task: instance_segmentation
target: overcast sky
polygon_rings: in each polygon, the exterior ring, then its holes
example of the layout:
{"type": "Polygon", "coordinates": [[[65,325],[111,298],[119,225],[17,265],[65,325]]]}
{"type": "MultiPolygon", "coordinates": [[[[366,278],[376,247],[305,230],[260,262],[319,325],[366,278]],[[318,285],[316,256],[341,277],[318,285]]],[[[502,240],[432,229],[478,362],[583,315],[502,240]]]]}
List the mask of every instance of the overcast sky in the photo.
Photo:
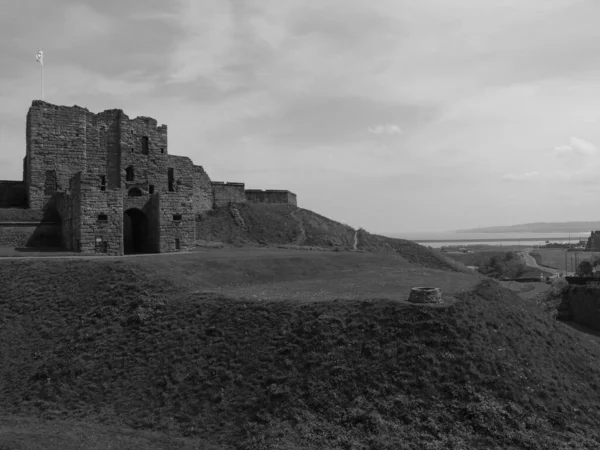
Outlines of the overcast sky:
{"type": "Polygon", "coordinates": [[[25,148],[25,117],[32,100],[40,98],[40,68],[34,57],[40,46],[44,51],[45,100],[55,104],[83,106],[94,112],[120,107],[129,117],[150,116],[169,126],[169,153],[188,156],[204,167],[214,181],[242,181],[251,189],[288,189],[297,193],[300,206],[356,227],[379,233],[466,228],[540,221],[600,220],[600,2],[596,0],[303,0],[0,0],[0,179],[20,179],[25,148]]]}

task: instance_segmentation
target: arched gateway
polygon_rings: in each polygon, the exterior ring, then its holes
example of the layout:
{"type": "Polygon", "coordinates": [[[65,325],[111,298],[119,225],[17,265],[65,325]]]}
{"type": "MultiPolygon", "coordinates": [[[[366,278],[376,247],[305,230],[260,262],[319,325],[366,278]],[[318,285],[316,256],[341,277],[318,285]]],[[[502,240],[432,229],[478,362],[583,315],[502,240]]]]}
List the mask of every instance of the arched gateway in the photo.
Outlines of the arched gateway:
{"type": "Polygon", "coordinates": [[[151,251],[150,247],[148,228],[148,221],[146,215],[140,210],[136,208],[132,208],[124,211],[123,232],[124,254],[130,254],[147,253],[151,251]]]}

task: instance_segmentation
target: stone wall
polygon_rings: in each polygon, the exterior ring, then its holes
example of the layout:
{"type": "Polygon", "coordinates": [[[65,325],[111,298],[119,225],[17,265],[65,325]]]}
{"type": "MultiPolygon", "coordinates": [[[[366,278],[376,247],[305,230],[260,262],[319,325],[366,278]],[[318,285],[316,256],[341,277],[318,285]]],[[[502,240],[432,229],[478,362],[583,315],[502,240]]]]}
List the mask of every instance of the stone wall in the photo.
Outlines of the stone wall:
{"type": "Polygon", "coordinates": [[[156,120],[148,117],[139,117],[130,120],[126,115],[122,113],[120,123],[120,142],[121,150],[120,170],[121,186],[127,191],[133,188],[138,188],[145,194],[161,192],[167,192],[167,174],[170,158],[168,154],[167,139],[167,129],[166,125],[157,126],[156,120]],[[128,179],[127,172],[128,168],[133,168],[133,180],[128,179]]]}
{"type": "Polygon", "coordinates": [[[0,208],[0,246],[13,247],[19,247],[60,246],[62,242],[60,224],[60,217],[51,214],[47,211],[17,208],[8,208],[4,209],[0,208]]]}
{"type": "Polygon", "coordinates": [[[221,182],[212,182],[214,203],[215,207],[225,206],[231,203],[242,203],[246,201],[245,192],[245,187],[244,183],[227,182],[229,183],[221,182]]]}
{"type": "Polygon", "coordinates": [[[188,191],[172,192],[159,194],[160,245],[160,252],[168,252],[191,251],[195,246],[196,237],[195,216],[192,200],[191,189],[188,191]]]}
{"type": "Polygon", "coordinates": [[[59,247],[61,244],[61,231],[60,224],[44,223],[15,223],[9,224],[0,222],[0,246],[5,247],[59,247]]]}
{"type": "Polygon", "coordinates": [[[0,208],[0,222],[33,222],[38,223],[43,221],[45,214],[43,210],[39,210],[26,208],[0,208]]]}
{"type": "Polygon", "coordinates": [[[73,234],[79,238],[78,250],[85,254],[94,254],[101,253],[109,255],[119,255],[123,253],[123,197],[120,189],[112,189],[100,190],[95,176],[82,174],[78,174],[74,177],[79,187],[79,196],[73,200],[73,234]]]}
{"type": "Polygon", "coordinates": [[[22,181],[0,181],[0,208],[27,207],[27,191],[25,183],[22,181]]]}
{"type": "Polygon", "coordinates": [[[297,206],[297,198],[296,194],[286,190],[245,190],[245,197],[248,202],[259,203],[278,203],[289,204],[297,206]]]}
{"type": "Polygon", "coordinates": [[[193,199],[194,213],[197,214],[213,209],[214,201],[212,183],[208,175],[204,170],[202,166],[193,165],[193,199]]]}
{"type": "Polygon", "coordinates": [[[36,209],[43,209],[55,193],[66,188],[72,175],[77,172],[84,171],[86,166],[86,138],[88,110],[77,106],[71,107],[56,106],[39,100],[34,100],[27,116],[26,136],[27,150],[26,159],[28,166],[26,170],[28,193],[29,207],[36,209]]]}

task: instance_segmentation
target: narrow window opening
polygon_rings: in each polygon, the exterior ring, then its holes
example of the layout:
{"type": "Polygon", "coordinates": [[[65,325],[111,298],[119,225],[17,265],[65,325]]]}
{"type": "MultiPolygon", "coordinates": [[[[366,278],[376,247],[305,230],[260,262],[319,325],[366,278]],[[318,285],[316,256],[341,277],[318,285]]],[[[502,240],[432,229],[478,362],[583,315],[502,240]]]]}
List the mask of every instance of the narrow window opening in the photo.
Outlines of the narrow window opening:
{"type": "Polygon", "coordinates": [[[134,181],[134,168],[131,166],[130,166],[126,168],[126,181],[134,181]]]}
{"type": "Polygon", "coordinates": [[[174,192],[174,169],[172,168],[168,168],[168,191],[170,192],[174,192]]]}
{"type": "Polygon", "coordinates": [[[133,147],[131,149],[131,153],[134,153],[135,151],[133,147]]]}
{"type": "Polygon", "coordinates": [[[100,175],[100,190],[102,191],[106,191],[106,176],[102,175],[101,177],[100,175]]]}
{"type": "Polygon", "coordinates": [[[161,148],[160,150],[162,155],[164,152],[164,148],[161,148]]]}
{"type": "Polygon", "coordinates": [[[176,250],[180,250],[180,241],[177,237],[175,240],[175,248],[176,250]]]}
{"type": "Polygon", "coordinates": [[[98,217],[98,221],[106,221],[108,220],[108,216],[105,214],[99,214],[98,217]]]}
{"type": "Polygon", "coordinates": [[[173,220],[176,221],[181,221],[182,219],[182,215],[180,214],[174,214],[173,216],[173,220]]]}
{"type": "Polygon", "coordinates": [[[154,185],[149,185],[149,194],[153,194],[154,192],[154,185]]]}
{"type": "Polygon", "coordinates": [[[142,154],[144,155],[148,155],[149,153],[149,140],[147,136],[143,136],[142,139],[142,154]]]}

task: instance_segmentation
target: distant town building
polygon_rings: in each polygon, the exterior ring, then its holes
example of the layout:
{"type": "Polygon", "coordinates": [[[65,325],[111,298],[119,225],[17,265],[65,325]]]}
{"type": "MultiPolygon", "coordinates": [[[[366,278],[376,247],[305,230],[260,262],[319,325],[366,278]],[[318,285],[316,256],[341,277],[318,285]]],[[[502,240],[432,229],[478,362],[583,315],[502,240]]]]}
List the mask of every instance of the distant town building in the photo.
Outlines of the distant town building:
{"type": "Polygon", "coordinates": [[[591,231],[590,236],[587,240],[585,247],[586,250],[599,250],[600,252],[600,231],[591,231]]]}

